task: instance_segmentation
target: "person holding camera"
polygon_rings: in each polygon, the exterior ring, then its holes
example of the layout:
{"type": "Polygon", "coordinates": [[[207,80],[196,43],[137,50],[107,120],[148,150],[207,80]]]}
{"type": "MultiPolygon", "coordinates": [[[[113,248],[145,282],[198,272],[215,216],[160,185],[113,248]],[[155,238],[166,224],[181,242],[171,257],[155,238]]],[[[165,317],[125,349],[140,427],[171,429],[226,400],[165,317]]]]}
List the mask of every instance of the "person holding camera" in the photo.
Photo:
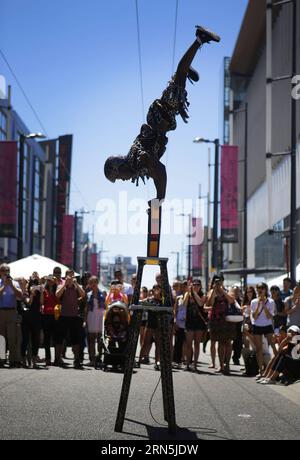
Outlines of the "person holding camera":
{"type": "Polygon", "coordinates": [[[189,287],[188,291],[185,295],[183,304],[186,308],[186,322],[185,326],[186,332],[186,337],[187,359],[186,370],[190,372],[190,365],[193,357],[194,361],[194,371],[197,371],[197,366],[200,349],[200,342],[207,330],[207,321],[203,307],[206,301],[206,296],[203,294],[201,281],[195,279],[189,287]],[[193,348],[193,343],[194,345],[194,351],[193,348]]]}
{"type": "Polygon", "coordinates": [[[251,317],[253,338],[256,351],[257,360],[260,372],[258,377],[262,377],[264,371],[263,350],[263,336],[265,336],[268,342],[268,345],[272,347],[275,356],[277,354],[277,350],[273,341],[273,335],[274,331],[273,324],[273,319],[275,312],[275,304],[273,299],[268,296],[268,287],[266,283],[259,283],[256,288],[258,295],[257,299],[252,300],[251,305],[251,317]]]}
{"type": "Polygon", "coordinates": [[[204,309],[209,312],[209,323],[211,340],[218,343],[218,350],[220,365],[218,372],[222,373],[225,375],[230,375],[230,369],[229,365],[232,352],[232,342],[236,337],[236,327],[235,323],[226,322],[226,318],[229,305],[235,304],[235,298],[227,293],[223,285],[224,279],[222,275],[214,275],[211,284],[212,288],[208,294],[205,308],[204,309]]]}
{"type": "Polygon", "coordinates": [[[54,310],[56,305],[58,304],[58,300],[56,296],[56,292],[59,281],[53,275],[49,275],[46,279],[46,283],[42,292],[42,297],[41,301],[42,305],[42,324],[44,335],[44,343],[46,358],[46,366],[51,366],[51,341],[55,344],[56,328],[56,322],[54,314],[54,310]]]}
{"type": "Polygon", "coordinates": [[[26,355],[30,355],[28,348],[30,341],[31,343],[31,351],[33,368],[37,368],[38,356],[38,352],[40,344],[40,334],[42,326],[41,308],[42,306],[42,295],[43,287],[40,283],[39,275],[35,272],[34,272],[31,277],[28,284],[28,293],[29,297],[25,299],[25,304],[27,305],[26,314],[23,314],[22,321],[22,340],[21,351],[23,364],[26,362],[26,355]]]}
{"type": "Polygon", "coordinates": [[[62,355],[63,342],[69,334],[74,355],[74,368],[79,370],[82,366],[80,359],[80,346],[82,322],[79,313],[80,299],[86,296],[84,289],[79,285],[74,275],[74,270],[67,270],[64,284],[58,287],[56,292],[56,296],[61,303],[61,314],[58,320],[57,326],[56,349],[56,364],[63,366],[64,364],[61,357],[62,355]]]}
{"type": "MultiPolygon", "coordinates": [[[[18,326],[17,300],[22,298],[22,292],[18,283],[12,280],[10,273],[10,267],[6,264],[2,264],[0,267],[0,335],[5,338],[9,352],[9,359],[10,367],[16,367],[20,360],[20,353],[17,346],[18,326]]],[[[0,362],[0,367],[3,367],[4,362],[0,362]]]]}

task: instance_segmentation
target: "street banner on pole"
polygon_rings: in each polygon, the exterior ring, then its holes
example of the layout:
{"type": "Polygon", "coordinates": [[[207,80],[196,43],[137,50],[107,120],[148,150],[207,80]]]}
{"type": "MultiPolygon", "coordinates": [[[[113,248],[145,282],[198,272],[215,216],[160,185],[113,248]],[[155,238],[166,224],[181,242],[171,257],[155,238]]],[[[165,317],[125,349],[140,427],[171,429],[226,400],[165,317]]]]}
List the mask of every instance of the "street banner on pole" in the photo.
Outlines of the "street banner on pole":
{"type": "Polygon", "coordinates": [[[0,219],[0,237],[12,238],[16,237],[17,211],[17,159],[18,147],[16,141],[1,141],[0,144],[0,219]]]}
{"type": "Polygon", "coordinates": [[[192,275],[198,277],[202,276],[202,272],[203,260],[202,261],[203,253],[203,248],[204,234],[203,223],[202,218],[192,218],[192,228],[191,243],[192,249],[191,247],[192,255],[192,275]]]}
{"type": "Polygon", "coordinates": [[[63,215],[62,237],[61,254],[61,258],[60,262],[65,265],[69,267],[73,267],[73,249],[72,244],[73,246],[74,223],[74,215],[63,215]]]}
{"type": "Polygon", "coordinates": [[[97,254],[98,253],[91,253],[90,256],[90,271],[92,275],[93,276],[97,276],[98,274],[97,254]]]}
{"type": "Polygon", "coordinates": [[[223,243],[234,243],[238,242],[238,146],[227,146],[222,146],[221,167],[221,239],[223,243]]]}
{"type": "Polygon", "coordinates": [[[57,233],[56,237],[57,247],[57,260],[62,262],[63,244],[63,223],[64,215],[68,214],[69,207],[70,185],[70,177],[72,153],[72,135],[59,136],[59,152],[58,173],[57,196],[57,201],[56,205],[57,213],[57,233]]]}

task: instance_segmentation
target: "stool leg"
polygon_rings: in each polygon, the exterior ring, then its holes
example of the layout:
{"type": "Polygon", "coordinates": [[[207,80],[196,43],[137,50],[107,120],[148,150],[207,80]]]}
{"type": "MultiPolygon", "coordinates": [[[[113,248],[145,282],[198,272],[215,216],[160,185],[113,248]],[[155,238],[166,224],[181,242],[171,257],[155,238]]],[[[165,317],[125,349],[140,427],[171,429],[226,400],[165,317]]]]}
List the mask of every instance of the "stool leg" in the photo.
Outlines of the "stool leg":
{"type": "Polygon", "coordinates": [[[142,315],[140,312],[134,312],[132,317],[131,326],[131,333],[129,339],[127,354],[125,364],[124,376],[118,410],[116,422],[115,427],[115,432],[122,432],[127,406],[130,388],[133,370],[134,368],[135,358],[138,341],[142,315]]]}

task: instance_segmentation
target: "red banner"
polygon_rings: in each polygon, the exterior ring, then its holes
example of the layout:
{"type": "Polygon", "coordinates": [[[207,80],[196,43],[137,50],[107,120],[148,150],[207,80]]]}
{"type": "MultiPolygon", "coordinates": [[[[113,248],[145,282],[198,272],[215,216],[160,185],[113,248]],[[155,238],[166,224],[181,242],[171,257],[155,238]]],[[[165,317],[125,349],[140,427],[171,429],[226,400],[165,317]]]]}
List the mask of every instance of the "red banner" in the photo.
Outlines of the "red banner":
{"type": "Polygon", "coordinates": [[[90,271],[93,276],[97,276],[98,274],[97,254],[98,253],[91,253],[90,256],[90,271]]]}
{"type": "Polygon", "coordinates": [[[58,173],[57,196],[57,204],[56,202],[57,209],[57,233],[56,237],[57,251],[57,260],[62,262],[63,246],[63,221],[64,215],[69,212],[69,205],[70,183],[71,178],[70,177],[72,154],[72,135],[59,136],[59,156],[58,173]]]}
{"type": "Polygon", "coordinates": [[[17,209],[17,161],[18,147],[16,141],[0,141],[0,237],[10,237],[8,238],[16,237],[17,209]]]}
{"type": "Polygon", "coordinates": [[[193,218],[192,221],[191,243],[192,245],[192,272],[193,276],[202,276],[202,269],[203,259],[202,261],[203,253],[203,248],[204,234],[203,223],[202,218],[193,218]]]}
{"type": "Polygon", "coordinates": [[[221,169],[221,238],[223,243],[234,243],[238,242],[238,146],[222,146],[221,169]]]}
{"type": "Polygon", "coordinates": [[[60,262],[65,265],[69,267],[73,267],[73,246],[74,224],[74,215],[63,215],[62,237],[61,254],[60,262]]]}

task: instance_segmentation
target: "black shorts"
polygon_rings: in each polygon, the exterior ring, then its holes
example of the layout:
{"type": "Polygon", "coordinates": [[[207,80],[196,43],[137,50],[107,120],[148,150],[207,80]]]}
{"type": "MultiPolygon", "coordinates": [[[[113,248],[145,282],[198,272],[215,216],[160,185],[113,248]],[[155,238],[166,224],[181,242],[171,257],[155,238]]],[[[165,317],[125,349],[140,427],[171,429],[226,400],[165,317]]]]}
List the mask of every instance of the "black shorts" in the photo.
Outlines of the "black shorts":
{"type": "Polygon", "coordinates": [[[79,317],[65,317],[61,316],[57,321],[56,336],[56,341],[57,345],[61,345],[67,337],[69,332],[70,341],[71,346],[78,345],[81,343],[81,339],[82,319],[79,317]]]}
{"type": "Polygon", "coordinates": [[[252,331],[253,335],[262,335],[266,336],[267,335],[275,333],[272,325],[263,327],[261,327],[253,325],[253,327],[252,331]]]}
{"type": "Polygon", "coordinates": [[[194,321],[188,322],[187,320],[186,324],[186,328],[185,328],[187,332],[192,331],[194,332],[199,331],[207,331],[207,326],[205,322],[201,320],[196,320],[194,321]]]}

